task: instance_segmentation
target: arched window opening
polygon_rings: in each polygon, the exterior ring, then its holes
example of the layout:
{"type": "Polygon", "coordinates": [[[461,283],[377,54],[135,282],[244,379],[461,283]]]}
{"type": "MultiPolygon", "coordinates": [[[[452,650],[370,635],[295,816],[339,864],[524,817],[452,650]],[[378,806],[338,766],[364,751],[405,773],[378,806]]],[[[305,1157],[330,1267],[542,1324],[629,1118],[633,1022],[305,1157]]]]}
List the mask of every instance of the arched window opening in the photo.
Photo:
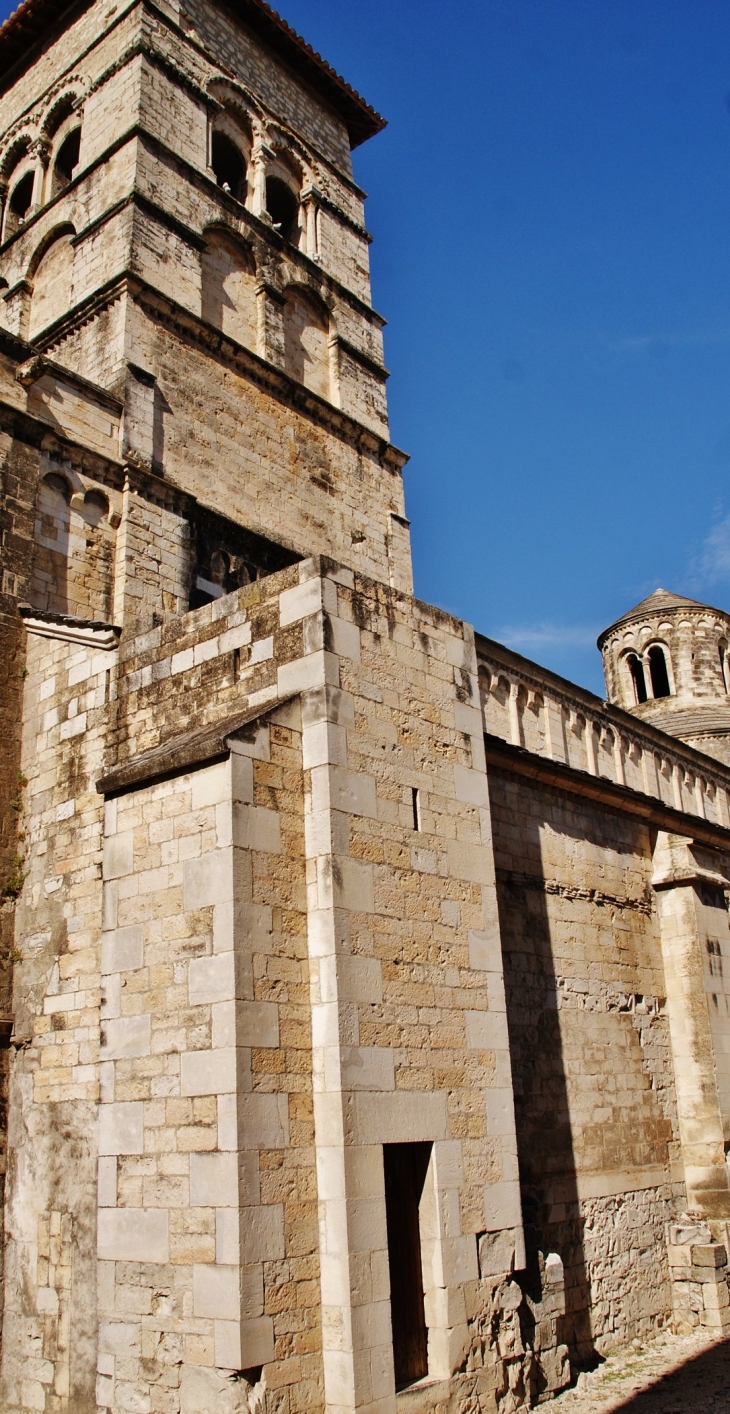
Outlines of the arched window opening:
{"type": "Polygon", "coordinates": [[[634,653],[628,656],[628,664],[634,687],[636,702],[639,704],[646,702],[648,697],[646,685],[643,665],[639,659],[634,653]]]}
{"type": "Polygon", "coordinates": [[[2,164],[2,177],[8,183],[21,162],[28,156],[30,144],[28,136],[21,138],[13,144],[5,155],[2,164]]]}
{"type": "Polygon", "coordinates": [[[245,201],[247,188],[246,177],[246,164],[242,153],[233,141],[223,132],[214,131],[212,135],[211,150],[211,163],[218,185],[238,201],[245,201]]]}
{"type": "Polygon", "coordinates": [[[76,101],[74,93],[66,93],[55,105],[47,117],[44,126],[45,136],[50,139],[54,138],[62,126],[73,113],[76,101]]]}
{"type": "Polygon", "coordinates": [[[79,161],[81,129],[77,127],[66,136],[61,145],[55,161],[53,173],[52,196],[56,195],[66,187],[72,180],[79,161]]]}
{"type": "Polygon", "coordinates": [[[728,644],[726,640],[722,639],[718,646],[722,679],[725,692],[729,692],[728,667],[728,644]]]}
{"type": "Polygon", "coordinates": [[[298,230],[299,203],[295,194],[289,185],[279,177],[271,176],[266,178],[266,207],[274,228],[285,240],[293,242],[298,230]]]}
{"type": "Polygon", "coordinates": [[[35,175],[34,171],[27,171],[17,184],[12,192],[8,206],[8,216],[6,221],[5,240],[23,224],[32,206],[35,175]]]}
{"type": "Polygon", "coordinates": [[[653,645],[649,651],[649,666],[654,699],[667,697],[671,695],[666,658],[663,648],[658,645],[653,645]]]}

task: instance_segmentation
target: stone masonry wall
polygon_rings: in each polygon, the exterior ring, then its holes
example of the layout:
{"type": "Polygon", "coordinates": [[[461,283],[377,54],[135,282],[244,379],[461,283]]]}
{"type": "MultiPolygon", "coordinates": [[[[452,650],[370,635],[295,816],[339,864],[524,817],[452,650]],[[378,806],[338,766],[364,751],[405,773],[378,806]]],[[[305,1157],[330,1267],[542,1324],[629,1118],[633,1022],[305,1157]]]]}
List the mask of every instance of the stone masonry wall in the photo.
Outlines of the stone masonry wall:
{"type": "Polygon", "coordinates": [[[17,911],[16,1038],[9,1236],[13,1281],[8,1296],[3,1396],[7,1410],[84,1408],[98,1369],[101,1404],[117,1412],[140,1400],[150,1409],[193,1414],[212,1406],[240,1370],[239,1395],[281,1410],[328,1403],[394,1406],[382,1144],[410,1139],[433,1144],[424,1250],[430,1372],[462,1397],[492,1407],[498,1372],[487,1347],[496,1250],[504,1250],[504,1275],[523,1258],[511,1088],[473,644],[462,624],[329,563],[309,560],[130,639],[120,651],[73,644],[31,634],[22,759],[29,778],[28,876],[17,911]],[[140,769],[146,752],[168,748],[244,707],[270,716],[231,739],[229,761],[126,788],[107,803],[103,851],[101,799],[93,789],[103,767],[140,769]],[[476,1240],[493,1234],[489,1280],[480,1273],[476,1240]],[[99,1289],[94,1280],[93,1195],[98,1199],[99,1289]],[[239,1228],[239,1205],[252,1214],[239,1228]]]}
{"type": "Polygon", "coordinates": [[[528,1238],[563,1257],[566,1282],[565,1336],[578,1362],[661,1326],[670,1316],[671,1302],[662,1225],[682,1199],[676,1109],[657,918],[651,896],[652,845],[647,828],[616,812],[489,768],[524,1210],[528,1238]]]}

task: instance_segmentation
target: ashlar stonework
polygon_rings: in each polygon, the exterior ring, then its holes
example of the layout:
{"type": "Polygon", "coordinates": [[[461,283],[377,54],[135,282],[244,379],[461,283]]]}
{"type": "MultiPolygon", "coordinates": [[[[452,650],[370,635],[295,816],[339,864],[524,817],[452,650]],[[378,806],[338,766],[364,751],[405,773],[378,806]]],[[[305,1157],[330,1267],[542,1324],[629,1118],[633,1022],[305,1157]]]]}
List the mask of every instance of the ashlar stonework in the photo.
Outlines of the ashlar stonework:
{"type": "Polygon", "coordinates": [[[601,1354],[664,1329],[728,1329],[730,951],[730,619],[660,590],[602,635],[610,702],[604,702],[414,598],[400,451],[389,442],[381,318],[370,306],[367,228],[349,154],[384,121],[261,0],[132,0],[118,5],[27,0],[0,31],[0,458],[3,480],[1,597],[0,1016],[4,1246],[0,1404],[10,1414],[300,1414],[473,1414],[531,1408],[601,1354]]]}

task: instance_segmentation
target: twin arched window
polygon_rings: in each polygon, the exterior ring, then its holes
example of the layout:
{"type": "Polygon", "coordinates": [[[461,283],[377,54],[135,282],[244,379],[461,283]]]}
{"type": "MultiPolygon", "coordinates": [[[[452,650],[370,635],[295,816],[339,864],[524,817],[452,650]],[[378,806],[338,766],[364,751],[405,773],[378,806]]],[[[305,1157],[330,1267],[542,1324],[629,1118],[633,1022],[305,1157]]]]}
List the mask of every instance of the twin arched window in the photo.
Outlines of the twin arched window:
{"type": "Polygon", "coordinates": [[[32,212],[60,194],[73,179],[78,168],[80,154],[81,126],[72,97],[68,97],[55,110],[45,127],[43,140],[51,143],[47,166],[43,164],[36,150],[31,151],[30,139],[25,138],[6,156],[2,174],[9,187],[2,226],[2,242],[6,241],[18,231],[32,212]]]}
{"type": "Polygon", "coordinates": [[[627,663],[631,677],[636,705],[642,704],[650,698],[659,699],[672,695],[665,649],[662,645],[653,644],[641,658],[635,653],[630,653],[627,657],[627,663]]]}
{"type": "Polygon", "coordinates": [[[218,186],[242,204],[251,206],[257,215],[266,212],[273,228],[288,242],[298,245],[300,236],[300,196],[301,182],[286,155],[272,159],[261,190],[257,191],[249,173],[252,147],[252,138],[229,113],[224,113],[217,121],[220,125],[214,128],[211,137],[211,166],[218,186]]]}

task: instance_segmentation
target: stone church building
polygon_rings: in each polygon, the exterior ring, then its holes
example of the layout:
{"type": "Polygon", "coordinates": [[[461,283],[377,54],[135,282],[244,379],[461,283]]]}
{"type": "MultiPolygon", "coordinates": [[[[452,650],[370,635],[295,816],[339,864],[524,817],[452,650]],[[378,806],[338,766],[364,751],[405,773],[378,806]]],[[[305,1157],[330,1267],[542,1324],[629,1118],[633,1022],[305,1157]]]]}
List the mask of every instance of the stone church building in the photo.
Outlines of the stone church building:
{"type": "Polygon", "coordinates": [[[371,308],[363,192],[352,179],[351,150],[383,128],[381,117],[261,0],[26,0],[0,30],[0,460],[2,465],[0,951],[4,1245],[0,1406],[5,1414],[422,1414],[507,1414],[546,1399],[605,1352],[665,1327],[728,1329],[730,1054],[730,616],[660,589],[601,635],[608,698],[605,702],[414,598],[400,451],[389,442],[380,315],[371,308]]]}

